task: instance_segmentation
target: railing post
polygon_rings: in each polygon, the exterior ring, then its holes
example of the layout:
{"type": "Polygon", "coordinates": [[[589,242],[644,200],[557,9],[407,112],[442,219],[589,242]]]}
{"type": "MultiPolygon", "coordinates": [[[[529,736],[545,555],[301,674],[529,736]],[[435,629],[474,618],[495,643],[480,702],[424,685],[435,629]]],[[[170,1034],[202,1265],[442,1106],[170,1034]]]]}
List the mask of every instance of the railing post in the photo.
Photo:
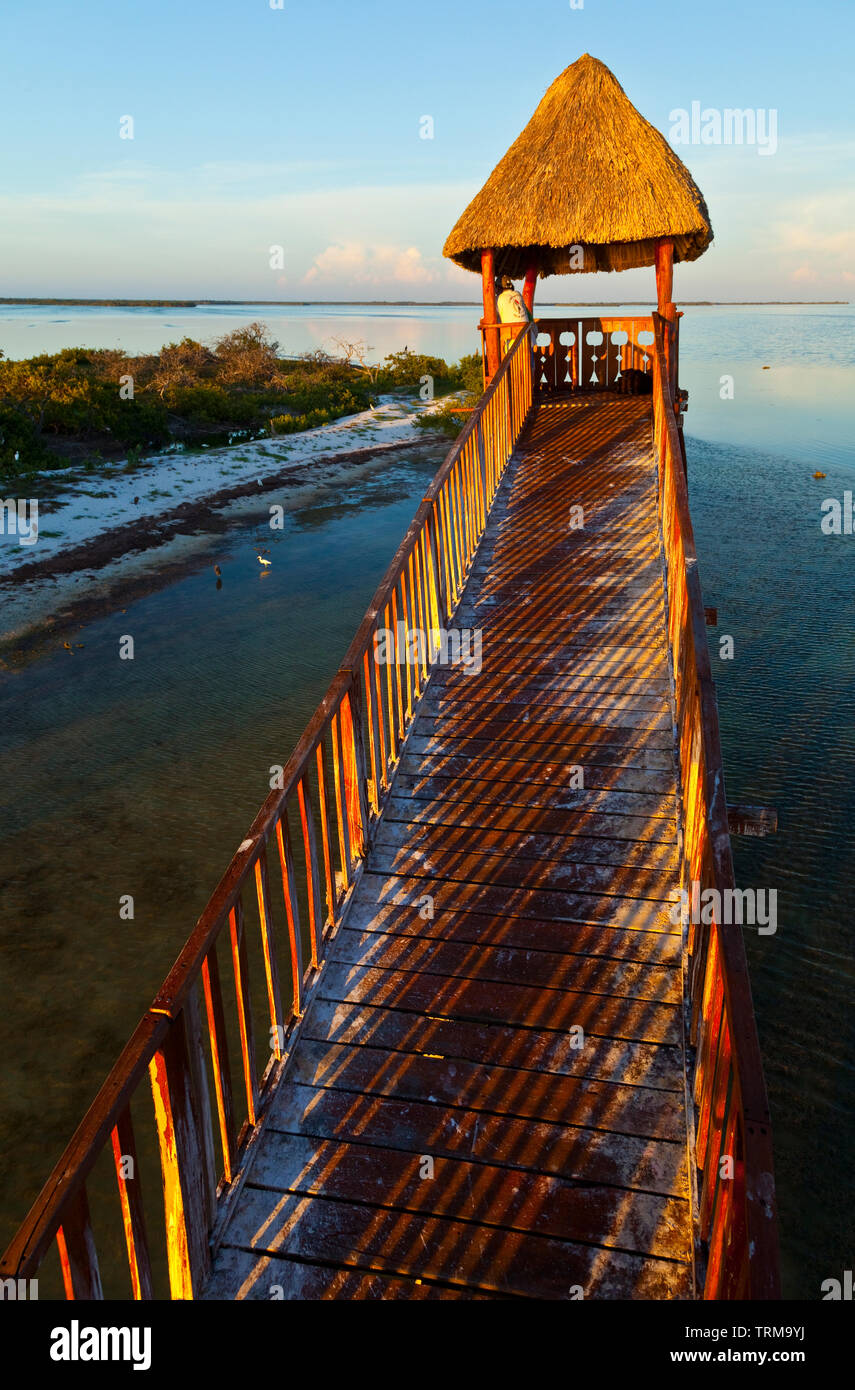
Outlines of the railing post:
{"type": "Polygon", "coordinates": [[[341,709],[342,718],[341,723],[345,791],[351,848],[353,855],[363,858],[367,852],[369,816],[366,790],[367,782],[367,768],[363,736],[360,700],[360,678],[358,672],[352,671],[350,675],[350,689],[343,699],[341,709]]]}
{"type": "Polygon", "coordinates": [[[118,1183],[133,1296],[135,1300],[153,1300],[152,1276],[140,1184],[139,1166],[130,1109],[129,1105],[119,1117],[112,1131],[112,1145],[118,1183]]]}
{"type": "Polygon", "coordinates": [[[194,1114],[191,1074],[185,1016],[183,1009],[172,1022],[166,1038],[149,1065],[162,1168],[169,1281],[172,1299],[194,1299],[210,1269],[207,1213],[208,1203],[203,1152],[194,1114]]]}
{"type": "Polygon", "coordinates": [[[66,1204],[62,1224],[56,1233],[66,1297],[70,1300],[102,1300],[103,1294],[85,1184],[81,1182],[77,1191],[66,1204]]]}

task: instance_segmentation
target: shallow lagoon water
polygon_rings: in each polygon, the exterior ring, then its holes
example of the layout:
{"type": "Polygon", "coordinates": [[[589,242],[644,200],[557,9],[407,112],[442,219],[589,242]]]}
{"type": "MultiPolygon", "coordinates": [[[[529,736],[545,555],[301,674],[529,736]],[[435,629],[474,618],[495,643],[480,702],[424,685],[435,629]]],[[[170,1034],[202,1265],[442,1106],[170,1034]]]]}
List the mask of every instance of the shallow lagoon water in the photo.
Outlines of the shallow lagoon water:
{"type": "MultiPolygon", "coordinates": [[[[210,564],[162,591],[90,624],[70,640],[86,644],[72,655],[60,649],[4,676],[0,688],[2,964],[3,1072],[0,1084],[0,1141],[6,1172],[0,1199],[0,1242],[11,1234],[174,957],[265,793],[270,764],[282,763],[322,694],[421,495],[434,463],[393,463],[330,506],[308,507],[290,517],[262,575],[250,526],[217,541],[224,582],[219,591],[210,564]],[[118,661],[118,636],[135,634],[135,662],[118,661]],[[135,894],[135,921],[119,921],[118,897],[135,894]]],[[[686,425],[690,492],[705,603],[719,608],[719,627],[710,631],[729,799],[777,806],[780,830],[767,840],[733,840],[738,882],[778,890],[778,932],[773,936],[747,935],[755,1002],[772,1108],[786,1294],[817,1299],[820,1283],[850,1267],[853,1242],[851,1159],[854,1141],[852,992],[855,960],[849,890],[855,878],[855,638],[852,633],[855,536],[824,536],[819,527],[821,501],[855,489],[855,316],[846,309],[688,309],[682,325],[681,382],[691,393],[686,425]],[[718,637],[734,636],[734,660],[718,658],[718,637]],[[722,399],[722,375],[733,376],[733,399],[722,399]]],[[[473,310],[406,310],[422,334],[409,345],[451,357],[477,346],[473,310]]],[[[370,336],[382,315],[344,310],[351,336],[401,346],[401,314],[370,336]]],[[[306,332],[328,332],[329,305],[306,332]]],[[[78,317],[72,316],[64,343],[77,342],[78,317]]],[[[268,316],[255,306],[243,319],[268,316]]]]}

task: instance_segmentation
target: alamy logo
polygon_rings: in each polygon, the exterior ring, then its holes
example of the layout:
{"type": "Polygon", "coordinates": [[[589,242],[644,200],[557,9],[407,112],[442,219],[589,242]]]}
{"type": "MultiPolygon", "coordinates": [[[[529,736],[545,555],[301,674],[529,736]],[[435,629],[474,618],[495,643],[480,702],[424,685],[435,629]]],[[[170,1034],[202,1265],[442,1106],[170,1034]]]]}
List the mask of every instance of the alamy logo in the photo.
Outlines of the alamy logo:
{"type": "Polygon", "coordinates": [[[20,1278],[16,1279],[11,1277],[0,1280],[0,1301],[31,1301],[38,1300],[38,1278],[28,1279],[20,1278]]]}
{"type": "Polygon", "coordinates": [[[777,150],[777,109],[766,109],[706,108],[702,110],[700,101],[692,101],[691,111],[678,107],[669,113],[670,122],[669,139],[672,144],[715,145],[756,145],[758,155],[774,155],[777,150]]]}
{"type": "Polygon", "coordinates": [[[482,629],[428,629],[409,628],[405,622],[399,620],[395,630],[380,627],[375,634],[374,656],[377,665],[421,665],[439,661],[440,665],[462,665],[468,672],[479,674],[482,669],[482,629]]]}
{"type": "Polygon", "coordinates": [[[759,935],[774,935],[777,930],[777,889],[727,889],[721,892],[715,888],[702,889],[699,881],[692,881],[691,890],[684,888],[679,890],[679,898],[672,903],[671,922],[675,924],[732,925],[756,925],[759,935]]]}
{"type": "Polygon", "coordinates": [[[32,545],[38,540],[38,499],[16,499],[12,497],[0,500],[0,534],[17,535],[20,545],[32,545]]]}
{"type": "Polygon", "coordinates": [[[132,1361],[134,1370],[148,1370],[151,1365],[151,1328],[105,1327],[80,1326],[78,1320],[72,1320],[70,1327],[55,1327],[51,1333],[50,1357],[55,1361],[132,1361]]]}
{"type": "Polygon", "coordinates": [[[822,518],[820,524],[821,531],[827,535],[852,535],[855,531],[853,523],[853,494],[851,490],[844,490],[842,502],[835,498],[826,498],[821,505],[822,518]]]}

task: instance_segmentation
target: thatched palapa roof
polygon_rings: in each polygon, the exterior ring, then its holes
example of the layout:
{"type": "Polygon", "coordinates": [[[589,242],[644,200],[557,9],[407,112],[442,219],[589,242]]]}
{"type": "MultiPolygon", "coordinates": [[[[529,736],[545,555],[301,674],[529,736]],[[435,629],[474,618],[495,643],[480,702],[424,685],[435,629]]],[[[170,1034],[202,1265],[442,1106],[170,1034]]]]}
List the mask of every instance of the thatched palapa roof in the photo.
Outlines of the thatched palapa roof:
{"type": "Polygon", "coordinates": [[[586,53],[553,81],[529,122],[455,225],[444,246],[444,255],[468,270],[480,271],[482,249],[494,248],[496,273],[521,278],[533,258],[538,261],[541,276],[581,271],[617,270],[653,264],[656,239],[674,237],[674,262],[697,259],[713,239],[704,198],[687,169],[662,135],[637,111],[608,67],[586,53]]]}

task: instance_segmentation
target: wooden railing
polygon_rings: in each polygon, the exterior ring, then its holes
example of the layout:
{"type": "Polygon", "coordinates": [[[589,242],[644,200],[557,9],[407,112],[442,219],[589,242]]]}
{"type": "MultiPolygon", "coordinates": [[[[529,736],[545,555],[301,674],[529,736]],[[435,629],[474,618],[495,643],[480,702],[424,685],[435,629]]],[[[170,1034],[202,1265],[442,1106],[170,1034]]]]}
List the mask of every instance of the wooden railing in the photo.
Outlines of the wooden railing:
{"type": "MultiPolygon", "coordinates": [[[[707,1256],[702,1296],[709,1299],[740,1298],[767,1299],[780,1297],[777,1235],[770,1120],[741,926],[714,919],[709,925],[691,919],[699,914],[690,910],[688,930],[688,981],[694,1061],[695,1150],[698,1173],[698,1237],[707,1256]]],[[[682,886],[691,897],[693,884],[699,884],[698,895],[715,888],[720,904],[733,901],[734,880],[715,695],[678,428],[666,363],[668,322],[654,314],[653,388],[654,428],[659,474],[660,516],[667,568],[668,630],[675,685],[683,822],[682,886]]]]}
{"type": "Polygon", "coordinates": [[[150,1079],[163,1189],[163,1223],[157,1235],[172,1298],[194,1298],[210,1270],[211,1247],[240,1185],[241,1164],[287,1057],[326,949],[356,882],[432,660],[426,641],[416,646],[417,662],[379,664],[382,631],[440,632],[453,613],[502,476],[532,404],[531,357],[520,336],[433,480],[326,695],[253,823],[163,985],[118,1060],[0,1263],[0,1278],[31,1279],[55,1241],[67,1298],[101,1298],[103,1291],[86,1181],[111,1145],[133,1298],[153,1297],[152,1249],[140,1190],[139,1165],[131,1108],[145,1101],[144,1078],[150,1079]],[[234,998],[228,1017],[220,973],[220,953],[229,961],[234,998]],[[258,1038],[258,1017],[270,1028],[269,1037],[258,1038]]]}
{"type": "Polygon", "coordinates": [[[533,350],[535,358],[535,390],[540,396],[619,388],[623,374],[629,369],[649,375],[652,371],[653,327],[651,316],[634,317],[562,318],[537,319],[533,350]]]}

